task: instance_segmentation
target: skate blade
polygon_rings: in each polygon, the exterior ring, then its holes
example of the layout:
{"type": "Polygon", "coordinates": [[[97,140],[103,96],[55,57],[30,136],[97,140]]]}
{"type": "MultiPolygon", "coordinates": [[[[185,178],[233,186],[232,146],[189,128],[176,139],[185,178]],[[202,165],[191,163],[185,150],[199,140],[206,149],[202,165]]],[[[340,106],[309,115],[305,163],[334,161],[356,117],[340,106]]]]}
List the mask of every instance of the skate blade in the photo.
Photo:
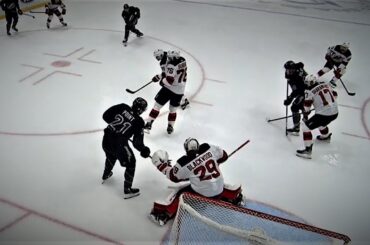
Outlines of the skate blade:
{"type": "Polygon", "coordinates": [[[140,192],[132,194],[124,194],[124,199],[129,199],[140,195],[140,192]]]}
{"type": "Polygon", "coordinates": [[[296,156],[307,159],[312,159],[311,155],[304,154],[298,153],[296,153],[296,156]]]}

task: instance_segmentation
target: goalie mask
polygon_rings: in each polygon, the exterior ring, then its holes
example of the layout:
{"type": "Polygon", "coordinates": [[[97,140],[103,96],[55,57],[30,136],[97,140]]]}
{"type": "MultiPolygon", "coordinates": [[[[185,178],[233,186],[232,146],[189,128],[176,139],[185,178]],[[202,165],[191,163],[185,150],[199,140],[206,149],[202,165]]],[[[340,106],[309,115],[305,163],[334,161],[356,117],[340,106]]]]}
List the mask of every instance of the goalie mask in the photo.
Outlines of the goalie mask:
{"type": "Polygon", "coordinates": [[[140,97],[138,97],[133,101],[132,108],[132,109],[136,114],[141,115],[147,108],[147,101],[144,99],[140,97]]]}
{"type": "Polygon", "coordinates": [[[317,83],[317,79],[316,76],[311,74],[312,75],[307,75],[305,78],[304,82],[307,87],[310,87],[316,84],[317,83]]]}
{"type": "Polygon", "coordinates": [[[156,167],[160,165],[161,164],[170,162],[169,161],[169,157],[168,152],[167,152],[163,150],[157,150],[152,156],[152,162],[156,167]]]}
{"type": "Polygon", "coordinates": [[[199,143],[196,139],[192,138],[187,138],[184,143],[184,148],[187,154],[192,153],[197,153],[199,149],[199,143]]]}

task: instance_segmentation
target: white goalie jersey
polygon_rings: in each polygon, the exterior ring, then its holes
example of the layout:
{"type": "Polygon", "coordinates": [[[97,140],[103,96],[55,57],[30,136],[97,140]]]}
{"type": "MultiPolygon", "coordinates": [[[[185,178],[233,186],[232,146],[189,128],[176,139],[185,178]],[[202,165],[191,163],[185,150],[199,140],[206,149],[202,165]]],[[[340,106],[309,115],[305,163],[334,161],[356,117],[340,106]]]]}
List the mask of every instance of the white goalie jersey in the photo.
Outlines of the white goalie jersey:
{"type": "Polygon", "coordinates": [[[163,152],[159,154],[157,152],[153,154],[152,161],[155,166],[173,182],[177,182],[189,180],[192,188],[196,192],[207,197],[213,197],[222,193],[224,186],[224,179],[219,167],[220,164],[227,160],[228,156],[226,152],[219,147],[205,143],[199,146],[199,150],[197,156],[192,158],[187,155],[183,156],[177,160],[176,164],[172,167],[167,161],[162,161],[167,158],[169,154],[163,152]],[[166,154],[167,154],[167,157],[161,157],[166,154]]]}

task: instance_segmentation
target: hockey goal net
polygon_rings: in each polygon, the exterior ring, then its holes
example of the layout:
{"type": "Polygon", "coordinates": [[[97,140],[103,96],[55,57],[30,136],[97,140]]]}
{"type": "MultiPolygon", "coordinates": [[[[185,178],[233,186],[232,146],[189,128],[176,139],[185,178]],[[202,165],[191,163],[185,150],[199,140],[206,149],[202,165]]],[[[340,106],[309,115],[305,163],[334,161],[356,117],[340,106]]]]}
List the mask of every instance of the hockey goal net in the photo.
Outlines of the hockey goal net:
{"type": "Polygon", "coordinates": [[[246,208],[234,206],[225,202],[210,199],[187,193],[181,196],[177,214],[169,234],[163,243],[174,244],[251,244],[255,245],[274,244],[347,244],[351,241],[348,236],[309,225],[272,215],[246,208]]]}

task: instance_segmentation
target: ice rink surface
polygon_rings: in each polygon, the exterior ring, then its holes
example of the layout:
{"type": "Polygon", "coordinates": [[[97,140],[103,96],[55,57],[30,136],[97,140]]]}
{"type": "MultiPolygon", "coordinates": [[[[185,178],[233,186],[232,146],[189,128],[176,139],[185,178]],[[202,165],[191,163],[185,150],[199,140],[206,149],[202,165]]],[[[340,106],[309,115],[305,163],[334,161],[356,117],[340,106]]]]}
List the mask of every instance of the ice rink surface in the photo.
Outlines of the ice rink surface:
{"type": "MultiPolygon", "coordinates": [[[[19,32],[8,38],[5,31],[5,20],[0,20],[0,116],[0,244],[120,244],[159,244],[169,225],[159,228],[147,218],[154,201],[164,199],[171,191],[168,187],[171,183],[146,159],[141,158],[137,152],[137,167],[134,186],[141,189],[140,197],[123,200],[123,170],[117,162],[112,179],[101,185],[105,157],[101,144],[105,124],[101,116],[108,107],[122,102],[129,103],[138,95],[148,99],[149,107],[143,118],[147,117],[159,88],[159,84],[153,84],[134,95],[126,93],[125,88],[136,89],[148,82],[160,69],[152,54],[154,49],[178,49],[188,61],[188,81],[186,92],[191,104],[188,109],[179,111],[174,133],[167,136],[167,105],[163,109],[163,114],[154,122],[151,135],[146,135],[145,142],[152,150],[165,149],[174,160],[183,154],[183,142],[188,137],[219,145],[230,153],[248,138],[251,142],[221,166],[226,183],[241,184],[247,198],[259,201],[294,214],[310,224],[350,236],[354,244],[370,244],[370,180],[370,84],[368,72],[370,61],[370,1],[289,0],[211,1],[138,1],[128,3],[140,7],[142,16],[137,26],[145,35],[139,39],[131,34],[127,48],[122,45],[124,24],[121,15],[123,2],[97,1],[71,1],[66,1],[67,11],[65,17],[68,27],[62,27],[54,16],[50,30],[46,29],[46,15],[35,13],[36,19],[21,15],[18,26],[19,32]],[[356,96],[348,96],[342,86],[338,84],[339,118],[329,126],[333,136],[330,144],[315,142],[312,161],[295,157],[295,151],[303,146],[303,138],[293,136],[285,137],[285,120],[267,123],[266,118],[285,116],[286,83],[283,66],[287,60],[302,61],[308,73],[316,73],[325,63],[324,57],[328,46],[349,42],[353,56],[343,80],[349,90],[356,92],[356,96]]],[[[332,77],[331,72],[323,77],[326,82],[332,77]]]]}

